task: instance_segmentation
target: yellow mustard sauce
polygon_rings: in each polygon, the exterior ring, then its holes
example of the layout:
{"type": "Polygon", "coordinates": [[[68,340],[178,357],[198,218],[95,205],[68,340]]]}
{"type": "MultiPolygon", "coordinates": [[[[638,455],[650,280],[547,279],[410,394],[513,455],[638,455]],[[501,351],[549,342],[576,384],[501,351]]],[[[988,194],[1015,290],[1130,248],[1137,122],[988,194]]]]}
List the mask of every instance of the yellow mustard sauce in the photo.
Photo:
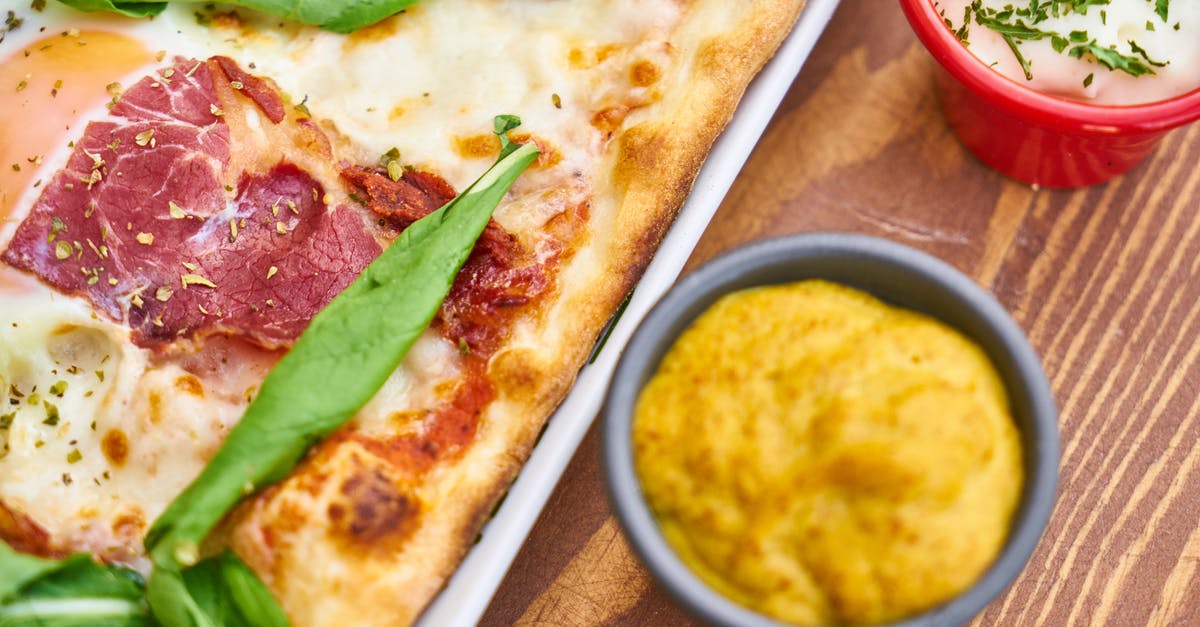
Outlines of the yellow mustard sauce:
{"type": "Polygon", "coordinates": [[[647,499],[670,545],[700,578],[731,601],[787,622],[806,625],[881,622],[904,618],[948,600],[965,590],[985,571],[1003,547],[1023,483],[1022,451],[1002,382],[982,350],[953,329],[927,316],[890,306],[862,292],[833,283],[813,280],[728,294],[706,311],[679,337],[638,399],[633,426],[635,464],[647,499]]]}

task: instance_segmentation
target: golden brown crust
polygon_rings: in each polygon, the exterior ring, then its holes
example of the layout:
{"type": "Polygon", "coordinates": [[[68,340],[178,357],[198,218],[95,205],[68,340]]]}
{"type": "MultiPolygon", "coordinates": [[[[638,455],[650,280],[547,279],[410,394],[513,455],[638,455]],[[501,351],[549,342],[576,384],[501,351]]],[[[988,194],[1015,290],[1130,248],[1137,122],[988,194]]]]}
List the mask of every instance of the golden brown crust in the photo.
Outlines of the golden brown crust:
{"type": "Polygon", "coordinates": [[[289,480],[244,507],[230,538],[233,545],[277,593],[295,624],[404,624],[415,620],[461,561],[496,504],[526,460],[549,415],[566,394],[604,325],[645,269],[682,204],[711,145],[730,117],[748,83],[779,45],[798,16],[804,0],[756,0],[735,5],[724,0],[686,1],[680,29],[670,38],[673,59],[669,69],[634,65],[630,79],[635,84],[657,82],[657,102],[603,119],[615,131],[602,160],[585,243],[557,269],[556,289],[513,332],[509,341],[490,360],[486,373],[498,394],[482,413],[472,443],[453,462],[438,464],[421,476],[413,476],[351,438],[325,443],[289,480]],[[303,521],[285,529],[287,521],[303,521]]]}

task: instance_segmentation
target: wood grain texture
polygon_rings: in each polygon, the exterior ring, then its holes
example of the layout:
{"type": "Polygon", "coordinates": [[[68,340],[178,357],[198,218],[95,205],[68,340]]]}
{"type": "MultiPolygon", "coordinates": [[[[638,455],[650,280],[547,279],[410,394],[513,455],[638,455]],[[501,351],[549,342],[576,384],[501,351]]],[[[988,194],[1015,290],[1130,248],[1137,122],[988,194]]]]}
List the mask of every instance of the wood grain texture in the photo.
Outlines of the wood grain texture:
{"type": "MultiPolygon", "coordinates": [[[[1200,305],[1200,125],[1172,133],[1146,164],[1107,184],[1077,191],[1037,190],[1007,179],[980,164],[958,144],[941,118],[933,88],[932,61],[912,34],[894,2],[845,0],[693,255],[688,270],[730,248],[768,236],[833,229],[874,234],[912,245],[946,260],[995,294],[1026,332],[1042,359],[1061,410],[1062,456],[1058,502],[1042,540],[1020,578],[974,621],[979,625],[1200,625],[1200,305]]],[[[605,502],[595,429],[588,435],[482,621],[487,625],[693,624],[692,620],[653,582],[631,554],[605,502]]]]}

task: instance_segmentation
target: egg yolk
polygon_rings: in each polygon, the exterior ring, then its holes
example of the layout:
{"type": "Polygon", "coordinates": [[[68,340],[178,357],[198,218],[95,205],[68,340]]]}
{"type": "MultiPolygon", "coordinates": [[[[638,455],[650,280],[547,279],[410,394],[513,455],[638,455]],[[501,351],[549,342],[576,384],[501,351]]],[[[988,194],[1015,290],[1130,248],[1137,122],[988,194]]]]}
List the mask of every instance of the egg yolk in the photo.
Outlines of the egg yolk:
{"type": "Polygon", "coordinates": [[[68,134],[77,134],[86,122],[78,117],[112,97],[106,86],[120,80],[138,68],[154,61],[154,54],[136,39],[112,32],[87,30],[81,31],[72,30],[47,36],[0,60],[0,140],[0,222],[8,218],[28,186],[38,184],[35,178],[49,175],[38,173],[42,162],[55,148],[68,141],[68,134]]]}

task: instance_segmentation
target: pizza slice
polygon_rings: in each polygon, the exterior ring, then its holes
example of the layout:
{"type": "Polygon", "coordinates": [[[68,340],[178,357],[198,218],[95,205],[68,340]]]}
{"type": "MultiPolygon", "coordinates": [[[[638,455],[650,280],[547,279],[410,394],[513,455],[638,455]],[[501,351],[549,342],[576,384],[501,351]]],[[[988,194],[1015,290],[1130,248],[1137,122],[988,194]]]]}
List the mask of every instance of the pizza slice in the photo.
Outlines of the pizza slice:
{"type": "Polygon", "coordinates": [[[801,8],[798,0],[661,0],[633,3],[428,2],[346,38],[230,11],[159,16],[209,56],[184,51],[129,87],[83,131],[44,186],[30,190],[0,233],[0,374],[10,409],[0,417],[0,538],[21,551],[55,558],[81,549],[109,562],[149,569],[142,542],[151,524],[207,464],[254,397],[267,373],[315,315],[415,221],[451,200],[501,149],[485,122],[498,113],[518,114],[525,122],[512,139],[537,145],[541,155],[504,199],[431,324],[380,390],[344,427],[317,444],[285,480],[253,491],[200,549],[208,554],[230,545],[276,596],[294,624],[411,623],[443,586],[529,453],[548,416],[566,392],[607,320],[637,280],[685,197],[703,158],[749,81],[786,34],[801,8]],[[382,86],[378,58],[404,60],[410,80],[382,86]],[[339,96],[369,92],[378,84],[378,104],[339,112],[339,96]],[[333,58],[358,85],[348,94],[340,76],[326,73],[333,58]]]}

